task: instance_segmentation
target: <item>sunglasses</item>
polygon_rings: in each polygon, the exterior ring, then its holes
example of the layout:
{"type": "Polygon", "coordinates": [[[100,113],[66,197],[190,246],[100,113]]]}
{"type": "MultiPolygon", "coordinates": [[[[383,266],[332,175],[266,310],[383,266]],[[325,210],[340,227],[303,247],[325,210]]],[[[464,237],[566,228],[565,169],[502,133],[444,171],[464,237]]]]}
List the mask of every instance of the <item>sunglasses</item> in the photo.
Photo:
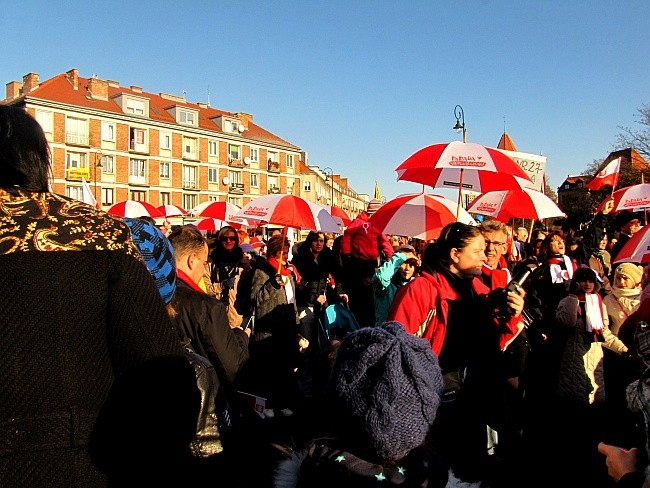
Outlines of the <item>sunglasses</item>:
{"type": "Polygon", "coordinates": [[[222,241],[235,241],[236,239],[236,237],[234,236],[223,236],[219,239],[222,241]]]}

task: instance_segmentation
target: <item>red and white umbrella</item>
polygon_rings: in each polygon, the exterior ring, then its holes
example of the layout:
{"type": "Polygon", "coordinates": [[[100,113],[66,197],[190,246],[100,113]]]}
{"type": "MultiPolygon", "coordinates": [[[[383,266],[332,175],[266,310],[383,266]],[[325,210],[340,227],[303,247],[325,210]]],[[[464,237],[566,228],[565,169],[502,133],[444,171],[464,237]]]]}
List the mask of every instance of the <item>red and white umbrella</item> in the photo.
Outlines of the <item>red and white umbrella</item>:
{"type": "Polygon", "coordinates": [[[165,217],[155,206],[143,201],[126,200],[115,204],[108,208],[107,211],[110,214],[122,217],[138,218],[144,216],[148,216],[154,218],[165,217]]]}
{"type": "Polygon", "coordinates": [[[240,210],[235,216],[250,221],[257,221],[280,226],[329,232],[340,233],[340,228],[334,219],[324,208],[301,197],[294,195],[271,194],[254,198],[240,210]]]}
{"type": "Polygon", "coordinates": [[[624,244],[617,255],[612,257],[612,262],[615,263],[629,262],[642,264],[645,263],[650,262],[650,225],[645,225],[631,236],[629,240],[624,244]]]}
{"type": "Polygon", "coordinates": [[[566,216],[553,200],[541,192],[530,188],[525,188],[517,190],[490,191],[477,196],[468,206],[467,211],[471,213],[485,215],[507,223],[513,218],[526,218],[538,220],[566,216]]]}
{"type": "Polygon", "coordinates": [[[329,205],[323,205],[324,208],[333,216],[335,221],[341,226],[345,227],[349,226],[352,220],[346,213],[344,210],[337,206],[329,205]]]}
{"type": "Polygon", "coordinates": [[[449,143],[435,144],[419,150],[408,158],[396,168],[397,180],[405,180],[430,186],[434,188],[449,188],[480,193],[496,190],[519,189],[533,185],[530,178],[513,159],[496,149],[473,143],[454,141],[449,143]]]}
{"type": "Polygon", "coordinates": [[[238,206],[226,201],[207,201],[209,202],[204,202],[195,207],[191,212],[193,216],[202,217],[209,217],[218,219],[228,221],[241,209],[238,206]]]}
{"type": "Polygon", "coordinates": [[[613,197],[614,199],[614,204],[612,212],[619,212],[625,210],[637,211],[641,209],[650,207],[650,184],[646,183],[644,183],[622,188],[613,192],[613,194],[601,202],[596,208],[595,213],[601,212],[606,202],[613,197]]]}
{"type": "Polygon", "coordinates": [[[229,223],[219,219],[211,218],[204,218],[193,223],[198,229],[213,233],[219,231],[223,227],[229,225],[229,223]]]}
{"type": "Polygon", "coordinates": [[[440,195],[419,193],[421,194],[412,194],[402,195],[385,203],[370,217],[369,221],[386,234],[402,236],[408,236],[425,240],[429,240],[438,238],[443,227],[450,223],[458,221],[472,225],[476,225],[475,221],[467,211],[461,209],[459,218],[456,217],[457,203],[440,195]]]}
{"type": "Polygon", "coordinates": [[[169,204],[164,204],[166,205],[161,205],[157,207],[159,211],[164,217],[168,217],[181,216],[187,215],[188,212],[184,209],[178,206],[169,204]]]}

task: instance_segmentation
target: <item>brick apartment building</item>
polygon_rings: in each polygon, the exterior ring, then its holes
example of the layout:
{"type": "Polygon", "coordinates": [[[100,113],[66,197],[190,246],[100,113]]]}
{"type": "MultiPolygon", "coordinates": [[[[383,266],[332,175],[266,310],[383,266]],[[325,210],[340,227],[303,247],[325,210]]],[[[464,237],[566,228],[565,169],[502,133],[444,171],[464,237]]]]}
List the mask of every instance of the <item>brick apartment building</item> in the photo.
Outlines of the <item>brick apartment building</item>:
{"type": "Polygon", "coordinates": [[[28,73],[21,81],[7,82],[5,104],[23,104],[42,126],[50,144],[53,166],[52,190],[81,200],[83,178],[87,180],[96,199],[104,208],[127,199],[146,201],[154,205],[173,204],[189,210],[206,201],[226,201],[241,206],[257,196],[273,193],[292,193],[322,204],[334,203],[353,217],[364,209],[369,196],[356,194],[348,185],[347,179],[307,164],[307,153],[300,148],[255,124],[251,114],[218,110],[205,103],[190,103],[183,97],[163,93],[151,94],[136,86],[124,87],[115,81],[80,77],[75,68],[40,83],[37,73],[28,73]]]}

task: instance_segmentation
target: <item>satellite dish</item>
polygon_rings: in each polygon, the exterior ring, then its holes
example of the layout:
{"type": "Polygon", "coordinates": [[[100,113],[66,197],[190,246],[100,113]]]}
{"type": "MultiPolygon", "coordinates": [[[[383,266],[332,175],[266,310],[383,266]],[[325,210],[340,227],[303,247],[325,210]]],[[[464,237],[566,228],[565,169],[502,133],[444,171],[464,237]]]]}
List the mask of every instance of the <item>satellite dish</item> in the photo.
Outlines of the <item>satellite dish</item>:
{"type": "Polygon", "coordinates": [[[224,185],[228,185],[230,182],[229,177],[225,176],[224,178],[223,176],[222,182],[224,185]]]}
{"type": "Polygon", "coordinates": [[[245,157],[244,160],[243,159],[245,165],[249,165],[250,163],[250,159],[249,157],[245,157]]]}
{"type": "Polygon", "coordinates": [[[245,128],[243,124],[239,124],[237,128],[240,133],[243,133],[245,130],[245,128]]]}

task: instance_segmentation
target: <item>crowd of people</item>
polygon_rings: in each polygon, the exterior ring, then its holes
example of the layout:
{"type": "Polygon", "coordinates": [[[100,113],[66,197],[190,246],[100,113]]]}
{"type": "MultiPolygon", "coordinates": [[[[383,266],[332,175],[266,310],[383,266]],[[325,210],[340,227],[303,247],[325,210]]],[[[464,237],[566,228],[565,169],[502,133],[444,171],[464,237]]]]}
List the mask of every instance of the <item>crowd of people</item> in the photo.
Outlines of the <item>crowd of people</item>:
{"type": "Polygon", "coordinates": [[[264,486],[290,487],[351,486],[644,486],[649,449],[650,277],[642,264],[615,261],[622,244],[640,228],[641,218],[633,213],[613,214],[609,203],[581,230],[564,218],[549,228],[514,228],[492,219],[473,226],[457,222],[446,225],[432,242],[382,234],[368,218],[382,204],[375,199],[339,236],[311,230],[301,242],[292,243],[282,231],[271,234],[227,226],[208,236],[191,224],[162,229],[146,219],[122,219],[49,190],[50,160],[48,144],[38,123],[21,108],[0,106],[0,284],[5,298],[0,308],[0,326],[6,341],[0,361],[2,443],[0,449],[0,486],[118,486],[204,482],[231,487],[264,486]],[[331,311],[346,312],[336,328],[329,322],[331,311]]]}

